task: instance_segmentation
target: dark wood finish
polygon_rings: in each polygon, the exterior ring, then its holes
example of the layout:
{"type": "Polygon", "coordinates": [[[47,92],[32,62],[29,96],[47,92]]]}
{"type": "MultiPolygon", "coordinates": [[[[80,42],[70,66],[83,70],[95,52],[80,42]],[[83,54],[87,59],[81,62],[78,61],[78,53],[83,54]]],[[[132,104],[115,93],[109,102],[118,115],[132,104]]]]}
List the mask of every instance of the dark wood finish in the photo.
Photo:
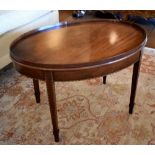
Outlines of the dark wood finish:
{"type": "Polygon", "coordinates": [[[141,58],[134,64],[133,71],[132,79],[131,90],[130,98],[129,109],[129,114],[132,114],[133,112],[133,110],[135,102],[136,91],[137,87],[139,74],[140,66],[141,58]]]}
{"type": "Polygon", "coordinates": [[[56,102],[55,87],[52,74],[51,72],[47,72],[45,73],[46,83],[47,91],[49,104],[51,117],[53,128],[53,132],[56,143],[57,142],[59,141],[59,131],[58,124],[57,111],[56,102]]]}
{"type": "MultiPolygon", "coordinates": [[[[97,77],[115,72],[127,67],[136,62],[140,55],[140,51],[136,51],[135,53],[131,53],[131,54],[127,56],[122,59],[120,57],[119,61],[115,61],[115,59],[111,60],[111,62],[109,63],[104,63],[101,65],[95,65],[91,67],[84,67],[72,69],[63,70],[56,70],[52,71],[53,73],[54,82],[55,81],[69,81],[87,79],[88,77],[91,78],[97,77]]],[[[45,80],[45,72],[42,68],[38,68],[34,67],[29,68],[29,66],[19,63],[18,62],[14,60],[16,70],[25,75],[32,78],[37,78],[43,80],[45,80]]]]}
{"type": "Polygon", "coordinates": [[[104,76],[103,79],[103,84],[106,84],[106,76],[104,76]]]}
{"type": "Polygon", "coordinates": [[[124,16],[123,19],[126,20],[127,20],[129,15],[140,16],[146,19],[151,18],[155,18],[155,10],[114,10],[108,11],[108,10],[104,12],[118,13],[123,15],[124,16]]]}
{"type": "MultiPolygon", "coordinates": [[[[50,109],[52,122],[53,126],[53,132],[55,139],[55,141],[59,141],[59,134],[57,114],[55,89],[54,82],[57,81],[64,81],[79,80],[101,76],[103,76],[103,82],[106,83],[106,75],[120,70],[129,66],[130,65],[135,64],[135,67],[141,56],[141,51],[146,43],[146,34],[144,30],[138,26],[130,23],[117,21],[107,20],[94,20],[92,21],[86,21],[70,23],[60,23],[59,25],[53,26],[49,28],[40,28],[27,33],[23,35],[12,43],[10,55],[17,71],[31,78],[45,80],[46,82],[50,109]]],[[[131,94],[130,107],[130,113],[133,108],[135,96],[136,88],[134,88],[134,84],[136,84],[138,79],[137,75],[139,71],[134,67],[133,81],[131,94]]]]}
{"type": "MultiPolygon", "coordinates": [[[[145,30],[146,31],[148,40],[146,46],[151,48],[155,48],[155,24],[154,25],[152,24],[148,24],[150,23],[149,20],[145,22],[149,23],[147,24],[139,23],[139,25],[143,27],[145,30]]],[[[71,22],[78,20],[77,18],[73,18],[72,16],[72,12],[75,10],[59,10],[59,18],[60,16],[59,20],[62,22],[67,21],[73,21],[71,22]]],[[[93,19],[95,18],[93,12],[95,11],[89,11],[89,15],[87,11],[87,13],[83,18],[83,20],[93,19]]],[[[134,21],[131,22],[136,23],[135,19],[134,21]]],[[[148,11],[149,13],[149,10],[145,10],[148,11]]],[[[107,12],[109,11],[107,10],[106,10],[107,12]]],[[[150,13],[149,14],[150,16],[150,13]]]]}
{"type": "Polygon", "coordinates": [[[99,65],[110,62],[115,58],[115,59],[129,55],[134,51],[135,51],[144,44],[145,33],[144,30],[135,25],[124,22],[104,20],[104,23],[101,19],[101,21],[82,22],[68,23],[58,26],[54,28],[50,28],[46,31],[41,29],[33,31],[25,35],[15,42],[11,47],[11,57],[18,62],[32,67],[38,67],[51,70],[67,70],[70,68],[87,67],[91,67],[95,65],[99,65]],[[63,51],[67,48],[66,52],[63,51]]]}
{"type": "Polygon", "coordinates": [[[39,80],[37,79],[33,79],[34,91],[34,93],[36,100],[37,103],[40,103],[40,95],[39,84],[39,80]]]}

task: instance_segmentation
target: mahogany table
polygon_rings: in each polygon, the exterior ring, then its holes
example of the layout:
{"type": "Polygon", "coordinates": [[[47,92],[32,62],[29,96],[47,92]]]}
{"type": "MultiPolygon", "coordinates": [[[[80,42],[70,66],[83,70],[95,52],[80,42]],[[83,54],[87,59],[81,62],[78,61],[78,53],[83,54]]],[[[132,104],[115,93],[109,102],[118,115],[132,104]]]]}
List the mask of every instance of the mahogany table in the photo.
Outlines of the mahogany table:
{"type": "Polygon", "coordinates": [[[144,30],[137,25],[124,22],[108,20],[92,20],[90,21],[81,21],[70,23],[66,22],[62,23],[52,26],[42,27],[24,34],[13,42],[10,48],[11,50],[10,55],[12,59],[14,65],[17,71],[29,77],[33,78],[35,96],[37,104],[40,101],[39,80],[45,80],[47,88],[48,98],[50,108],[51,118],[53,126],[53,132],[56,143],[59,141],[59,132],[57,115],[56,100],[55,88],[54,81],[66,81],[79,80],[101,76],[103,76],[103,83],[106,83],[106,75],[120,70],[129,66],[129,65],[134,64],[133,71],[129,109],[130,115],[133,111],[135,97],[139,71],[143,48],[145,46],[147,38],[144,30]]]}

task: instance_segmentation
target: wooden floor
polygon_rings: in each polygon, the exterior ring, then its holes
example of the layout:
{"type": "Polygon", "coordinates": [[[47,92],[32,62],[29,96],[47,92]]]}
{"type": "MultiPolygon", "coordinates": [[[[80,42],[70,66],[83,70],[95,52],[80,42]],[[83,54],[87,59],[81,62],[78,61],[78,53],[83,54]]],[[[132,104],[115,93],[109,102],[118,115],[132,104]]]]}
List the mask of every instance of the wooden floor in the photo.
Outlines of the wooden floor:
{"type": "MultiPolygon", "coordinates": [[[[151,24],[147,23],[149,24],[138,24],[141,26],[146,30],[148,38],[148,41],[146,46],[151,48],[155,48],[155,24],[151,24]]],[[[60,18],[60,22],[66,21],[70,21],[81,20],[95,18],[90,15],[86,15],[83,17],[79,19],[80,18],[76,18],[72,17],[73,10],[60,10],[59,12],[60,18]]]]}

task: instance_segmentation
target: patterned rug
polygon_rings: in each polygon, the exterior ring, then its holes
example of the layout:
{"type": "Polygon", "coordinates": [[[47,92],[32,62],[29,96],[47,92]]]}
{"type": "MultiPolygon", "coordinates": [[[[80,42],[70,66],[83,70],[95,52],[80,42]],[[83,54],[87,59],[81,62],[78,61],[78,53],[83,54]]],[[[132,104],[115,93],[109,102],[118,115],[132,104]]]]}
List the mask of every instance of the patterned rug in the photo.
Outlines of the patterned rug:
{"type": "Polygon", "coordinates": [[[102,85],[102,77],[98,78],[81,81],[71,82],[60,82],[56,83],[56,88],[59,124],[61,141],[59,143],[55,143],[52,133],[50,114],[47,99],[45,83],[44,81],[40,81],[41,93],[41,103],[36,105],[33,93],[33,85],[31,79],[21,75],[13,69],[10,69],[0,74],[0,144],[155,144],[155,50],[146,48],[144,53],[142,63],[138,86],[134,113],[131,115],[128,114],[128,108],[131,84],[132,70],[132,66],[116,73],[112,74],[107,77],[107,85],[102,85]]]}

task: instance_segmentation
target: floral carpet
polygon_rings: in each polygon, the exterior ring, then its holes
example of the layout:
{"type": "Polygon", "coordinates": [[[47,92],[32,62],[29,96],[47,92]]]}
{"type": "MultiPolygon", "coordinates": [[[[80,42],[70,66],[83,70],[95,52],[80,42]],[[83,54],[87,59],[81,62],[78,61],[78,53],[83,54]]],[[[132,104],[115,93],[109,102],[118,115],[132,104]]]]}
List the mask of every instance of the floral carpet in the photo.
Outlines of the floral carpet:
{"type": "Polygon", "coordinates": [[[44,81],[40,81],[41,99],[41,104],[36,104],[34,96],[32,80],[18,73],[13,69],[9,69],[0,74],[0,144],[155,144],[155,50],[146,48],[144,51],[139,79],[136,98],[136,103],[134,111],[132,115],[128,115],[128,107],[130,94],[132,71],[132,66],[129,67],[118,72],[107,76],[107,85],[102,84],[102,77],[87,80],[72,82],[60,82],[56,83],[57,104],[60,133],[60,143],[55,143],[53,138],[49,107],[47,99],[45,83],[44,81]]]}

